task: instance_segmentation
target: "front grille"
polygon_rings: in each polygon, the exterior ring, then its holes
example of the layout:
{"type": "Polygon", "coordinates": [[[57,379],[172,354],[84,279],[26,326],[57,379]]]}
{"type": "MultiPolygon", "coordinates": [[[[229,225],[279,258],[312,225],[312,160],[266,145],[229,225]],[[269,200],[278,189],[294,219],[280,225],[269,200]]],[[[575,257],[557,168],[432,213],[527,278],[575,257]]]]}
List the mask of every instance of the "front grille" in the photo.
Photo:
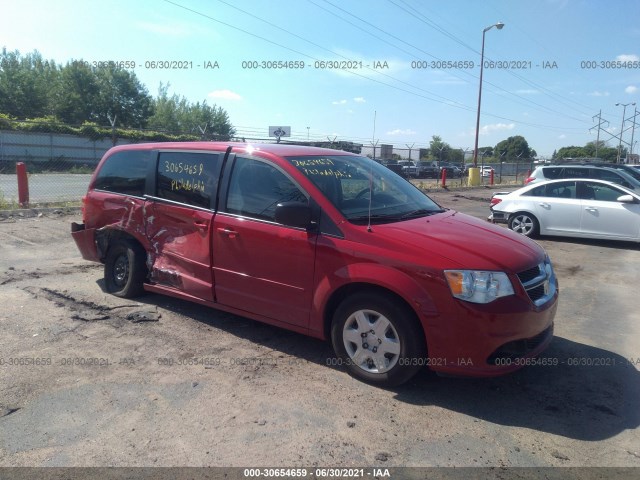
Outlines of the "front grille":
{"type": "Polygon", "coordinates": [[[538,286],[527,290],[527,292],[530,298],[534,303],[545,296],[545,290],[544,285],[540,285],[538,286]]]}
{"type": "Polygon", "coordinates": [[[529,269],[522,272],[518,273],[518,276],[521,282],[524,284],[532,280],[538,276],[540,275],[540,267],[541,266],[537,265],[534,267],[529,269]]]}
{"type": "Polygon", "coordinates": [[[537,306],[543,305],[554,296],[557,289],[557,283],[554,272],[548,259],[545,259],[545,262],[539,264],[534,267],[530,268],[519,273],[517,275],[530,300],[537,306]]]}

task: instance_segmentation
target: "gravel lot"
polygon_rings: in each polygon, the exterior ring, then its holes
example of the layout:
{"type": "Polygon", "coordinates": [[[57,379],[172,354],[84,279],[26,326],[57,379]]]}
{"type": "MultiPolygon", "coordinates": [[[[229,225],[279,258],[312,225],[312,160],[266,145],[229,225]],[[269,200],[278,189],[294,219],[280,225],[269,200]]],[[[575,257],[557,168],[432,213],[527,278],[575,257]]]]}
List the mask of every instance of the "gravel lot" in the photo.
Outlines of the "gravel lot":
{"type": "MultiPolygon", "coordinates": [[[[557,366],[532,366],[505,377],[486,379],[441,378],[425,370],[406,386],[393,389],[375,388],[352,379],[342,369],[331,365],[332,351],[327,343],[171,298],[149,294],[134,301],[117,298],[102,292],[102,266],[82,260],[69,234],[69,223],[80,219],[75,215],[48,213],[36,218],[0,217],[0,466],[473,466],[497,467],[594,466],[640,466],[640,315],[634,295],[639,283],[640,248],[632,244],[549,238],[539,240],[553,259],[560,281],[561,297],[556,323],[556,337],[543,357],[557,360],[557,366]]],[[[431,195],[444,206],[485,218],[491,189],[475,189],[461,193],[440,191],[431,195]]]]}

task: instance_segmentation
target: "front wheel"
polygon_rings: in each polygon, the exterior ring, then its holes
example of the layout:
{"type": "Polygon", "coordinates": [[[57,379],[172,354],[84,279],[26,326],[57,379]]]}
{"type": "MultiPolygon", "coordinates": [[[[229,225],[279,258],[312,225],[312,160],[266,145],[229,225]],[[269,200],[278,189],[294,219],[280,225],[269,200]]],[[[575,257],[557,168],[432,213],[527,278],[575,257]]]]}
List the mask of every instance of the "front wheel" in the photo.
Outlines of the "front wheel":
{"type": "Polygon", "coordinates": [[[147,275],[147,269],[145,261],[145,252],[139,245],[132,241],[126,240],[121,240],[109,247],[105,261],[104,274],[106,289],[108,292],[120,297],[127,298],[138,296],[144,292],[143,284],[147,275]]]}
{"type": "Polygon", "coordinates": [[[537,235],[539,230],[539,224],[535,216],[526,212],[518,212],[510,217],[508,221],[508,227],[515,232],[528,237],[533,237],[537,235]]]}
{"type": "Polygon", "coordinates": [[[339,306],[334,315],[332,326],[332,343],[338,358],[352,376],[373,384],[383,386],[394,386],[406,382],[420,370],[425,351],[424,334],[415,317],[408,307],[389,297],[377,294],[361,293],[349,297],[339,306]]]}

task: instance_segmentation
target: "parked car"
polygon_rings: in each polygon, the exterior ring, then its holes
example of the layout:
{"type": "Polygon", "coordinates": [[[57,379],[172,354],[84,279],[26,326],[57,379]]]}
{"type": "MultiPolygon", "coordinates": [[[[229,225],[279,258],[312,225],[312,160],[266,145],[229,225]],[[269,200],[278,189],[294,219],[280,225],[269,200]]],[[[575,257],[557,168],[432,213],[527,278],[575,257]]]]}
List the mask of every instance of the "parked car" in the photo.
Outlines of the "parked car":
{"type": "Polygon", "coordinates": [[[491,214],[488,218],[494,222],[507,223],[511,230],[529,237],[539,234],[619,240],[640,241],[640,194],[614,183],[600,180],[584,179],[564,179],[533,183],[510,193],[495,193],[490,202],[491,214]]]}
{"type": "Polygon", "coordinates": [[[419,161],[416,165],[418,178],[440,178],[440,168],[432,163],[428,161],[419,161]]]}
{"type": "Polygon", "coordinates": [[[399,161],[398,163],[402,168],[404,176],[410,178],[417,178],[418,174],[417,172],[417,168],[415,163],[411,161],[399,161]]]}
{"type": "Polygon", "coordinates": [[[402,165],[399,164],[397,160],[389,159],[382,159],[384,160],[379,160],[379,164],[380,163],[395,173],[404,178],[407,178],[407,176],[402,166],[402,165]]]}
{"type": "Polygon", "coordinates": [[[617,168],[591,165],[558,165],[542,166],[536,167],[529,177],[524,181],[525,185],[545,180],[571,178],[586,178],[597,179],[614,182],[626,188],[640,192],[640,180],[636,179],[625,170],[617,168]]]}
{"type": "Polygon", "coordinates": [[[433,162],[433,165],[439,168],[439,176],[441,176],[443,170],[446,170],[448,178],[458,178],[462,176],[462,170],[457,166],[450,163],[444,162],[433,162]]]}
{"type": "Polygon", "coordinates": [[[420,190],[369,158],[336,150],[291,145],[214,142],[130,144],[109,149],[97,166],[83,201],[83,223],[72,223],[72,235],[84,259],[104,263],[104,288],[118,297],[134,297],[146,291],[173,296],[322,339],[330,339],[337,356],[335,360],[357,378],[380,385],[396,385],[408,380],[424,365],[442,373],[487,376],[507,373],[527,364],[522,359],[538,355],[551,341],[558,296],[556,276],[544,249],[531,240],[469,216],[440,207],[420,190]]]}
{"type": "Polygon", "coordinates": [[[604,162],[597,163],[588,164],[592,166],[612,168],[626,173],[634,178],[640,182],[640,170],[634,168],[630,165],[618,163],[604,162]]]}

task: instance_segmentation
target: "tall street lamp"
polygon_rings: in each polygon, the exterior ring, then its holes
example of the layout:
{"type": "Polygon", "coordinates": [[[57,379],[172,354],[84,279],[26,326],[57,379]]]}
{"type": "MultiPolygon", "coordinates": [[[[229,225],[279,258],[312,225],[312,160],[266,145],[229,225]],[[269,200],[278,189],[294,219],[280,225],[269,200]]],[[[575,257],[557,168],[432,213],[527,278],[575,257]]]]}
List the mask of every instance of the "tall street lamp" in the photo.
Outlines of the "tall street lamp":
{"type": "Polygon", "coordinates": [[[636,106],[635,102],[632,103],[623,104],[621,103],[617,103],[614,105],[618,106],[622,105],[623,107],[623,112],[621,129],[620,134],[619,144],[616,163],[620,163],[621,161],[621,150],[622,138],[624,130],[624,124],[626,112],[626,107],[630,105],[636,106]]]}
{"type": "Polygon", "coordinates": [[[480,114],[481,108],[481,100],[483,77],[484,50],[485,44],[485,35],[487,31],[494,27],[495,27],[499,30],[504,27],[504,23],[500,22],[485,28],[483,31],[482,40],[480,71],[479,89],[478,100],[477,119],[476,123],[475,140],[475,145],[473,157],[473,167],[477,168],[478,145],[479,135],[480,114]]]}

